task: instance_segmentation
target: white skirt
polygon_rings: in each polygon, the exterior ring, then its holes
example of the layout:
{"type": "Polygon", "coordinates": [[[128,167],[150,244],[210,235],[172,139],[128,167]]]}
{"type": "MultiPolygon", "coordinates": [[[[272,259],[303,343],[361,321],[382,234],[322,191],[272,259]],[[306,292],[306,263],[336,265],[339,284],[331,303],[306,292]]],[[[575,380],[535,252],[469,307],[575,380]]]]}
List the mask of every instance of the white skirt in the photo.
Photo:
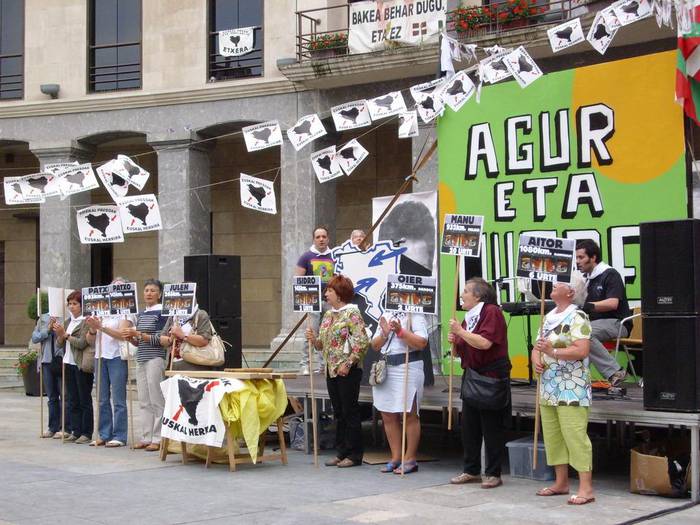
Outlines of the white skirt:
{"type": "MultiPolygon", "coordinates": [[[[405,363],[397,366],[387,366],[387,376],[384,382],[380,385],[373,387],[373,404],[376,409],[382,412],[393,413],[400,413],[404,411],[404,390],[403,386],[404,380],[405,363]]],[[[409,364],[407,396],[406,411],[410,412],[415,398],[416,408],[418,413],[423,394],[424,375],[423,366],[423,361],[414,361],[409,364]]]]}

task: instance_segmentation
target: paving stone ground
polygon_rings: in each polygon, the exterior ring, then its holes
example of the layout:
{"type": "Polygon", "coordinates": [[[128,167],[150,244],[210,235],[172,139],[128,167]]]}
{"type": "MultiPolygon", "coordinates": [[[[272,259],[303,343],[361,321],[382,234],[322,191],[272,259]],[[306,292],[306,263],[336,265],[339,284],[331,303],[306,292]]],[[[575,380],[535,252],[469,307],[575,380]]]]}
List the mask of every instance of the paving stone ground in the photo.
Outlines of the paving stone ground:
{"type": "MultiPolygon", "coordinates": [[[[437,461],[422,464],[418,473],[404,477],[379,474],[377,465],[343,469],[313,466],[312,457],[296,451],[290,451],[288,467],[275,463],[242,466],[233,474],[222,464],[205,470],[202,463],[182,465],[178,456],[171,455],[166,462],[160,462],[155,454],[127,449],[96,449],[84,445],[62,444],[57,440],[39,439],[39,400],[11,390],[0,390],[0,524],[72,524],[232,524],[403,524],[535,524],[570,523],[599,525],[621,523],[687,502],[629,494],[627,478],[624,474],[596,476],[597,503],[581,507],[566,506],[566,498],[541,498],[533,494],[543,483],[504,476],[504,487],[487,491],[472,485],[454,486],[446,483],[459,469],[459,462],[453,453],[437,461]]],[[[690,509],[653,520],[652,524],[700,524],[700,505],[690,509]]]]}

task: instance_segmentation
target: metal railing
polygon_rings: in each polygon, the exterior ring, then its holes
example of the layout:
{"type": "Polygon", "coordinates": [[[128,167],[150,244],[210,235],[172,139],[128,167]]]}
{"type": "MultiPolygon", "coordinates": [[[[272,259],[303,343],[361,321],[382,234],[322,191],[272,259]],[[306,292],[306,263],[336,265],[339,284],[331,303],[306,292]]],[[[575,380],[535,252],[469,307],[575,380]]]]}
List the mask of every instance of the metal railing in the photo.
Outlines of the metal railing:
{"type": "MultiPolygon", "coordinates": [[[[581,9],[585,11],[585,7],[572,8],[571,0],[506,0],[498,2],[493,2],[489,5],[458,8],[447,13],[447,33],[461,41],[487,36],[497,36],[511,31],[560,23],[569,19],[573,9],[581,9]]],[[[350,4],[297,11],[297,29],[296,48],[298,61],[349,54],[347,40],[349,32],[350,4]]]]}
{"type": "Polygon", "coordinates": [[[24,72],[23,54],[7,54],[5,55],[0,55],[0,100],[6,100],[19,99],[23,98],[24,79],[23,70],[24,72]],[[11,73],[6,73],[8,69],[11,73]],[[13,62],[19,62],[14,65],[13,62]]]}
{"type": "Polygon", "coordinates": [[[89,92],[101,92],[128,89],[137,89],[141,87],[141,41],[136,41],[113,44],[97,45],[89,45],[90,65],[88,69],[88,82],[89,92]],[[131,47],[138,48],[138,61],[120,62],[118,58],[120,48],[128,48],[131,47]],[[115,50],[115,61],[109,64],[96,65],[96,54],[104,50],[115,50]]]}

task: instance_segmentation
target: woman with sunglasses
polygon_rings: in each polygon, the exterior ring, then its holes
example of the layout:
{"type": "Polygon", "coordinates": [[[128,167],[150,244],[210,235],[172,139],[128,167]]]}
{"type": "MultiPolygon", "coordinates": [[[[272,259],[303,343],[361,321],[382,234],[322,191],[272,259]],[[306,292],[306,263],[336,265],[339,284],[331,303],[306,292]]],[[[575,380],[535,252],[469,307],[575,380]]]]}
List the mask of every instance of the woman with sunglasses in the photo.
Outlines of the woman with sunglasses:
{"type": "Polygon", "coordinates": [[[539,400],[547,463],[554,466],[556,478],[554,484],[537,492],[539,496],[569,495],[568,468],[570,464],[578,473],[579,479],[579,491],[568,499],[569,505],[582,505],[595,501],[592,485],[592,446],[587,433],[588,413],[591,402],[591,385],[588,361],[591,326],[586,314],[578,309],[576,302],[582,303],[585,293],[585,283],[578,272],[573,272],[569,283],[555,283],[550,296],[556,306],[546,316],[532,355],[532,364],[537,373],[541,374],[539,400]]]}

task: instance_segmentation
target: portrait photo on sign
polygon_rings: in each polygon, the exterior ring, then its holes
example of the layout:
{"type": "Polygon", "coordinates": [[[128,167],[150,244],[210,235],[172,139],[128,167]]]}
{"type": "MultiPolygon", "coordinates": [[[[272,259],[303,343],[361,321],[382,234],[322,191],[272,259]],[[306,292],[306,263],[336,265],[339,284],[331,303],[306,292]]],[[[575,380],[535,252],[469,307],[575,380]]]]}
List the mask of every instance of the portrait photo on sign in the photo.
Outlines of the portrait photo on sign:
{"type": "MultiPolygon", "coordinates": [[[[401,195],[374,233],[374,242],[388,241],[401,250],[398,273],[427,276],[437,275],[436,241],[437,237],[437,192],[420,192],[401,195]]],[[[372,198],[373,222],[377,220],[381,214],[386,209],[393,196],[372,198]]]]}
{"type": "Polygon", "coordinates": [[[162,230],[162,221],[156,196],[153,194],[144,194],[125,197],[118,200],[118,204],[122,223],[122,229],[125,234],[157,230],[162,230]]]}
{"type": "Polygon", "coordinates": [[[400,91],[394,91],[367,101],[367,105],[369,110],[370,116],[373,121],[398,114],[402,112],[406,111],[406,105],[403,96],[400,91]]]}
{"type": "Polygon", "coordinates": [[[295,125],[287,130],[287,137],[297,152],[298,151],[314,140],[322,136],[326,135],[327,131],[317,114],[311,114],[303,117],[298,120],[295,125]]]}
{"type": "Polygon", "coordinates": [[[339,164],[335,145],[333,145],[323,149],[312,153],[310,159],[314,172],[320,183],[323,183],[333,179],[345,175],[339,164]]]}
{"type": "Polygon", "coordinates": [[[61,194],[63,197],[89,190],[98,188],[99,184],[90,163],[77,165],[67,169],[58,175],[58,183],[61,194]]]}
{"type": "Polygon", "coordinates": [[[576,18],[547,30],[551,48],[554,53],[573,46],[585,41],[585,37],[580,18],[576,18]]]}
{"type": "Polygon", "coordinates": [[[118,206],[113,206],[91,206],[77,211],[76,216],[81,244],[86,244],[107,243],[124,242],[122,227],[118,206]]]}
{"type": "Polygon", "coordinates": [[[276,197],[273,182],[267,180],[254,177],[241,173],[240,176],[240,197],[242,206],[254,210],[270,214],[277,214],[276,197]]]}
{"type": "Polygon", "coordinates": [[[127,195],[129,187],[129,180],[128,175],[125,171],[123,163],[116,159],[112,159],[106,163],[96,168],[97,175],[114,201],[115,202],[127,195]]]}
{"type": "Polygon", "coordinates": [[[340,131],[363,127],[371,125],[371,120],[366,100],[362,99],[342,104],[331,108],[332,117],[336,130],[340,131]]]}
{"type": "Polygon", "coordinates": [[[353,139],[336,151],[336,156],[338,163],[345,174],[350,175],[354,170],[369,154],[367,150],[363,147],[357,139],[353,139]]]}
{"type": "Polygon", "coordinates": [[[256,151],[276,146],[280,146],[283,141],[281,129],[278,121],[274,120],[248,126],[242,128],[244,138],[246,146],[248,152],[256,151]]]}

